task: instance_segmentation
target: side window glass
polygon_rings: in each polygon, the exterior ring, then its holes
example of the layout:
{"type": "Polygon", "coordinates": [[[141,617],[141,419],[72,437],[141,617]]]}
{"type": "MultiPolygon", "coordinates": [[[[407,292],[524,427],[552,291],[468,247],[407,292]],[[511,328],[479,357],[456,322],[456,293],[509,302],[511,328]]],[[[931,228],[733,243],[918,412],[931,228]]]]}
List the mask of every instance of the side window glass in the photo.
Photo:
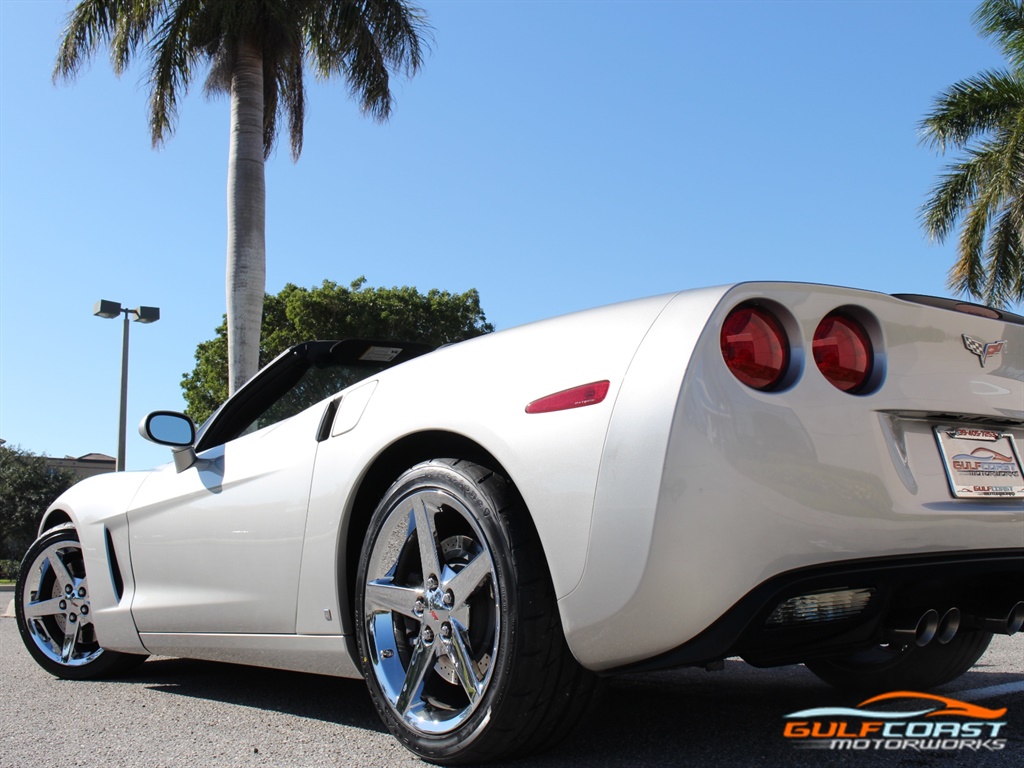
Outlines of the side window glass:
{"type": "Polygon", "coordinates": [[[318,340],[302,343],[290,348],[277,357],[222,405],[200,428],[197,435],[196,449],[199,453],[291,417],[346,388],[391,367],[428,352],[433,348],[428,345],[404,342],[379,342],[362,339],[318,340]]]}
{"type": "Polygon", "coordinates": [[[312,365],[294,385],[253,420],[240,434],[246,434],[272,425],[297,414],[343,389],[380,371],[376,367],[340,365],[320,368],[312,365]]]}

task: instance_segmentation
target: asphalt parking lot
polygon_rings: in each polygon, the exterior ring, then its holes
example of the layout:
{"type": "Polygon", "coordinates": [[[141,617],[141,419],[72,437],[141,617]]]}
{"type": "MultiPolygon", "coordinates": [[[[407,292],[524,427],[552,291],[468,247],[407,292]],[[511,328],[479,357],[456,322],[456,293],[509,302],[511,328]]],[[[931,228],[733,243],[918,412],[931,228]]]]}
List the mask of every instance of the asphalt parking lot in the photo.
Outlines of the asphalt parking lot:
{"type": "MultiPolygon", "coordinates": [[[[14,618],[0,618],[0,701],[0,768],[144,766],[148,768],[193,768],[197,766],[366,767],[425,766],[398,746],[378,721],[362,682],[180,659],[152,658],[130,676],[119,680],[76,682],[54,679],[37,666],[22,647],[14,618]]],[[[813,707],[857,706],[860,698],[830,690],[800,666],[760,671],[732,659],[720,673],[693,669],[612,679],[588,723],[553,751],[506,765],[558,768],[657,766],[950,766],[955,765],[1020,766],[1024,755],[1024,637],[998,637],[974,670],[938,692],[990,708],[1005,708],[1002,749],[922,752],[912,750],[830,751],[799,749],[783,736],[785,715],[813,707]]],[[[10,603],[11,589],[0,589],[0,608],[10,603]]]]}

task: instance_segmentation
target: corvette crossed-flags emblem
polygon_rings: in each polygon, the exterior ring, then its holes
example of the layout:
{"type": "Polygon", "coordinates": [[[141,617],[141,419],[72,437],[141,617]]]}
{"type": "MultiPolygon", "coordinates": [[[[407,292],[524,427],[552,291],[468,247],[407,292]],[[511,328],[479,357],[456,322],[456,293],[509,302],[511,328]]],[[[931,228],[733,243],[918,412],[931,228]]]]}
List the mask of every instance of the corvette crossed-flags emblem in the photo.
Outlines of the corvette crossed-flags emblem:
{"type": "Polygon", "coordinates": [[[962,335],[965,348],[973,354],[979,357],[981,366],[984,368],[988,359],[1001,353],[1006,343],[1006,340],[1002,340],[986,343],[973,338],[965,334],[962,335]]]}

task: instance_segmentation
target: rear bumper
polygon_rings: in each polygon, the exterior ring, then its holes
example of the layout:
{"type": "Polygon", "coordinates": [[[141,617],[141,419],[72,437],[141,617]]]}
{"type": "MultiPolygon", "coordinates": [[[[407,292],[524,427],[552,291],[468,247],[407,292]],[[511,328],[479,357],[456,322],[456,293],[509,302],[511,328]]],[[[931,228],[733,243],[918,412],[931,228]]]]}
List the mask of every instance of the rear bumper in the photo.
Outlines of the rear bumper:
{"type": "Polygon", "coordinates": [[[754,588],[697,637],[669,651],[614,671],[638,671],[697,665],[732,656],[741,656],[754,666],[777,666],[859,649],[888,640],[887,632],[909,617],[916,617],[929,608],[942,615],[954,607],[960,611],[962,629],[977,627],[981,620],[992,622],[1004,617],[1014,604],[1024,599],[1024,549],[855,560],[794,570],[772,578],[754,588]],[[844,618],[779,621],[777,609],[801,597],[852,589],[869,595],[865,606],[855,614],[844,618]]]}

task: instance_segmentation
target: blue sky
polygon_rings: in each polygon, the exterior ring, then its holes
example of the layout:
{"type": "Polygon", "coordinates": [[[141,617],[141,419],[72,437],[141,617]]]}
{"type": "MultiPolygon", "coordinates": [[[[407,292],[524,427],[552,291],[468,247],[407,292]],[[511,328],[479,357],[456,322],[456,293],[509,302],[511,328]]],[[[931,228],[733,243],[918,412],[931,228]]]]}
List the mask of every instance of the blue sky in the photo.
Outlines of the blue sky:
{"type": "MultiPolygon", "coordinates": [[[[268,291],[366,277],[370,285],[479,290],[487,316],[499,329],[591,306],[685,288],[754,279],[782,279],[849,285],[880,291],[946,294],[945,276],[955,248],[927,243],[916,216],[944,160],[918,143],[917,125],[943,87],[1002,61],[969,23],[976,3],[947,0],[752,2],[425,0],[435,39],[422,73],[395,86],[396,110],[385,126],[363,118],[342,84],[309,82],[303,155],[293,164],[285,140],[267,165],[268,291]]],[[[135,425],[151,409],[182,409],[180,376],[193,368],[196,344],[211,337],[224,312],[225,218],[228,101],[204,99],[200,80],[181,104],[177,134],[157,152],[149,144],[144,70],[138,65],[118,80],[104,50],[74,84],[52,85],[51,72],[67,4],[61,0],[0,0],[0,437],[31,451],[56,456],[116,452],[121,326],[90,314],[98,298],[162,308],[158,324],[132,324],[127,467],[138,469],[169,460],[169,453],[138,438],[135,425]]]]}

